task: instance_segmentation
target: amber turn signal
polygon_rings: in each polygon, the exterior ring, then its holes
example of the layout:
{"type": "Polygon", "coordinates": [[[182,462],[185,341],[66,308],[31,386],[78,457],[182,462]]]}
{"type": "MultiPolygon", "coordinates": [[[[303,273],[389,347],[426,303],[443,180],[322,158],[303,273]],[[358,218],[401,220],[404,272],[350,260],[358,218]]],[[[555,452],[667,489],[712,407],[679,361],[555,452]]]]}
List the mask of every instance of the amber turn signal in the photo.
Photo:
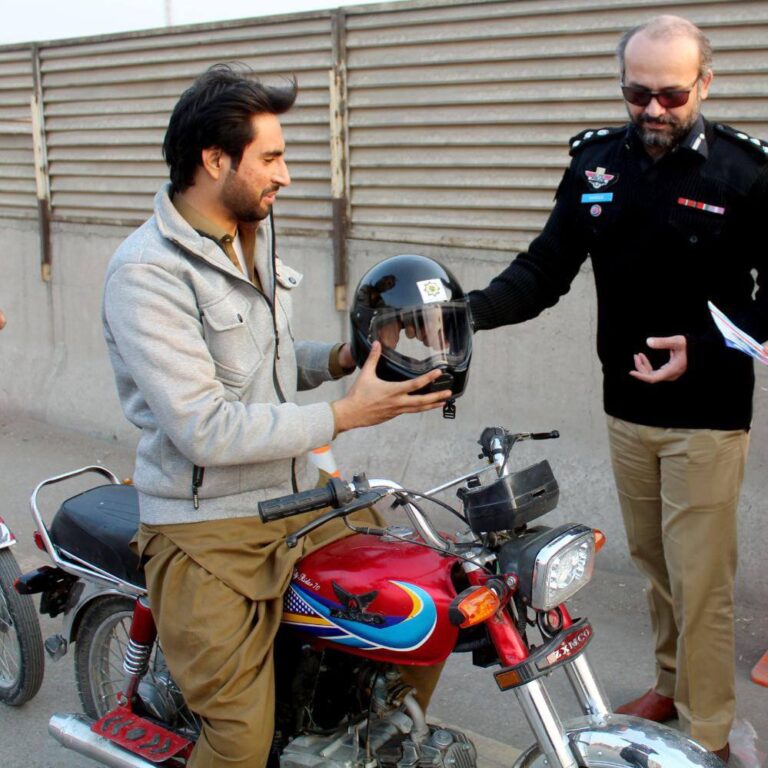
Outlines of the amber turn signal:
{"type": "Polygon", "coordinates": [[[593,529],[593,531],[595,542],[595,553],[599,552],[605,544],[607,539],[604,533],[598,529],[593,529]]]}
{"type": "Polygon", "coordinates": [[[488,587],[478,586],[467,589],[454,599],[451,605],[449,614],[452,623],[461,628],[467,628],[482,623],[497,613],[501,605],[498,595],[488,587]]]}

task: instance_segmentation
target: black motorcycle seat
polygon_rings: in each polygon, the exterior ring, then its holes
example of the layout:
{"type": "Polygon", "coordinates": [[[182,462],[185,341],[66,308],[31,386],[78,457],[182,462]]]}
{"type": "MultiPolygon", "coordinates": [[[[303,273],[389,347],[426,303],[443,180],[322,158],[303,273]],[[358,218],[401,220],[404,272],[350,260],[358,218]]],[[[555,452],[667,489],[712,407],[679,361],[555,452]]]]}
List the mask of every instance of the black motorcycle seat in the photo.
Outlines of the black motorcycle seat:
{"type": "Polygon", "coordinates": [[[52,540],[58,548],[123,580],[135,585],[145,587],[145,580],[139,557],[130,549],[129,544],[138,529],[139,521],[139,510],[137,492],[133,486],[109,484],[98,486],[64,501],[54,517],[49,532],[52,540]]]}

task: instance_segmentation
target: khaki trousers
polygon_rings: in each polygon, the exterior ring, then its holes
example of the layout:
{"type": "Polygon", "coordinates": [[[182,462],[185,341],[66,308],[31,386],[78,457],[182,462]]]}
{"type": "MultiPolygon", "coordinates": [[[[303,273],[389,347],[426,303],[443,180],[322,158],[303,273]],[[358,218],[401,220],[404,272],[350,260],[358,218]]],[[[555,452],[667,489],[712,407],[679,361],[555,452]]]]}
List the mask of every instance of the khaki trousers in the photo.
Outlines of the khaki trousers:
{"type": "Polygon", "coordinates": [[[648,599],[656,646],[656,692],[674,699],[683,728],[706,747],[715,751],[726,744],[735,712],[733,587],[737,560],[737,507],[748,447],[748,433],[742,430],[664,429],[637,425],[608,416],[608,431],[614,473],[631,557],[649,581],[648,599]]]}
{"type": "MultiPolygon", "coordinates": [[[[267,764],[274,728],[274,680],[273,645],[282,615],[283,597],[296,558],[325,543],[348,533],[339,523],[330,523],[304,539],[295,550],[288,550],[281,538],[308,519],[304,516],[266,524],[252,518],[170,526],[140,526],[138,541],[140,551],[150,560],[144,565],[150,600],[166,662],[189,707],[202,718],[202,732],[188,764],[188,768],[261,768],[267,764]]],[[[427,667],[402,667],[403,679],[417,689],[416,698],[425,710],[444,664],[427,667]]]]}

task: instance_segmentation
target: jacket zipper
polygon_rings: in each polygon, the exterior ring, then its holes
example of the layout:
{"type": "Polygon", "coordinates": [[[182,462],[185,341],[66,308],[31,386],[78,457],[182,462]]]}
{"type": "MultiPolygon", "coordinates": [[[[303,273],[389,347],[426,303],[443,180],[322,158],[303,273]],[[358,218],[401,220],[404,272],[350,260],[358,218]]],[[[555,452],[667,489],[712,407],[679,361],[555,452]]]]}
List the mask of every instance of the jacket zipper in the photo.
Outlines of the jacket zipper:
{"type": "MultiPolygon", "coordinates": [[[[275,353],[273,359],[273,382],[279,398],[282,403],[287,402],[281,387],[277,374],[277,362],[279,359],[279,337],[276,318],[276,303],[277,305],[276,292],[277,281],[276,272],[276,235],[273,218],[273,212],[270,208],[269,217],[270,227],[272,238],[272,269],[273,289],[272,300],[270,307],[272,314],[275,342],[275,353]]],[[[293,492],[297,494],[299,490],[296,475],[296,459],[294,456],[291,461],[291,480],[293,492]]]]}
{"type": "MultiPolygon", "coordinates": [[[[279,358],[279,336],[276,317],[276,287],[277,283],[276,270],[276,237],[272,211],[270,210],[269,219],[272,241],[272,250],[271,248],[273,291],[271,300],[264,292],[253,286],[253,288],[263,296],[269,307],[272,318],[275,343],[275,349],[273,357],[273,383],[279,400],[282,404],[287,402],[277,375],[277,362],[279,358]]],[[[198,490],[203,484],[205,469],[194,464],[192,478],[192,498],[195,511],[199,509],[199,499],[198,490]]],[[[296,476],[296,460],[294,456],[291,461],[291,480],[293,492],[297,493],[299,489],[296,476]]],[[[204,233],[199,233],[212,239],[204,233]]]]}
{"type": "Polygon", "coordinates": [[[192,495],[194,508],[195,510],[199,509],[199,503],[198,490],[202,485],[205,471],[205,467],[193,466],[192,487],[192,495]]]}

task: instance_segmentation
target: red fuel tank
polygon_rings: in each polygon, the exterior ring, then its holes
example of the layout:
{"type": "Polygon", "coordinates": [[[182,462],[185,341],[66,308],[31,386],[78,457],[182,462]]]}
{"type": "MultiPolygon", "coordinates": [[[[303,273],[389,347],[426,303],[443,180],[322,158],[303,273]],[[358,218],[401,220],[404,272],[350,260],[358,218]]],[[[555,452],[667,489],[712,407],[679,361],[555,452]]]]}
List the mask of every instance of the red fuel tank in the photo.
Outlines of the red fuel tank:
{"type": "Polygon", "coordinates": [[[459,560],[416,544],[369,535],[355,534],[328,545],[299,561],[284,599],[283,624],[295,628],[321,642],[339,646],[349,652],[386,662],[405,664],[434,664],[445,659],[454,648],[458,631],[448,620],[448,608],[456,594],[450,573],[459,560]]]}

